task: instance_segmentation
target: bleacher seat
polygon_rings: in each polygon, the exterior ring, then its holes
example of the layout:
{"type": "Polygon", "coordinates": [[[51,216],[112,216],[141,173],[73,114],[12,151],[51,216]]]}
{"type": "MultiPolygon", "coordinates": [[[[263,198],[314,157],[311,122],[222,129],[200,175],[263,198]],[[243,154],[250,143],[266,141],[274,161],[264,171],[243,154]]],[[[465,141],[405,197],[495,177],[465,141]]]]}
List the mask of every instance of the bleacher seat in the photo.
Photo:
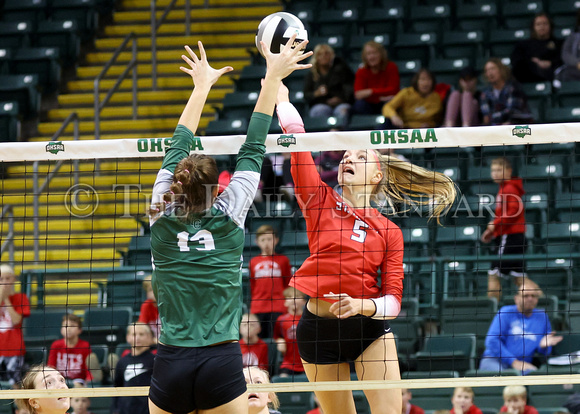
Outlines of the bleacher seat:
{"type": "Polygon", "coordinates": [[[422,371],[439,371],[449,370],[458,371],[460,374],[470,369],[474,369],[475,360],[476,340],[475,334],[467,334],[463,335],[445,335],[429,336],[425,338],[425,342],[422,349],[416,355],[417,370],[422,371]]]}
{"type": "Polygon", "coordinates": [[[571,332],[580,332],[580,292],[572,292],[569,296],[569,301],[568,312],[565,316],[568,325],[571,332]]]}
{"type": "MultiPolygon", "coordinates": [[[[308,244],[308,233],[305,231],[296,231],[294,232],[284,232],[281,238],[281,247],[284,253],[289,259],[292,265],[297,267],[301,265],[310,255],[308,244]]],[[[316,233],[313,237],[317,237],[316,233]]]]}
{"type": "Polygon", "coordinates": [[[470,30],[468,31],[444,31],[442,35],[441,46],[441,55],[445,58],[467,58],[472,65],[473,65],[477,56],[483,56],[484,38],[483,30],[470,30]]]}
{"type": "Polygon", "coordinates": [[[377,34],[382,34],[386,33],[394,40],[397,34],[403,32],[403,22],[405,18],[405,15],[403,7],[398,7],[394,5],[390,6],[375,8],[369,8],[365,10],[359,25],[363,33],[368,35],[377,34]]]}
{"type": "Polygon", "coordinates": [[[98,15],[95,0],[52,0],[50,17],[54,21],[64,21],[68,20],[75,21],[77,24],[79,33],[82,42],[87,42],[91,40],[95,34],[98,27],[98,15]]]}
{"type": "Polygon", "coordinates": [[[92,344],[106,344],[110,346],[116,346],[117,344],[125,341],[127,327],[133,320],[133,311],[131,307],[126,306],[104,307],[90,307],[85,309],[84,314],[82,338],[88,341],[92,344]]]}
{"type": "Polygon", "coordinates": [[[17,101],[20,113],[25,119],[38,115],[40,108],[40,94],[38,90],[38,75],[34,74],[28,74],[24,75],[0,75],[0,101],[17,101]]]}
{"type": "Polygon", "coordinates": [[[545,123],[557,123],[578,122],[580,119],[580,106],[569,106],[571,107],[551,108],[546,109],[544,116],[545,123]]]}
{"type": "Polygon", "coordinates": [[[437,44],[437,34],[434,32],[425,32],[421,33],[399,33],[391,49],[394,53],[393,60],[419,60],[423,66],[427,66],[429,59],[435,57],[435,47],[437,44]]]}
{"type": "Polygon", "coordinates": [[[308,132],[323,132],[328,131],[334,128],[338,128],[346,125],[347,120],[331,116],[327,118],[313,117],[308,116],[303,118],[305,130],[308,132]]]}
{"type": "MultiPolygon", "coordinates": [[[[277,394],[280,402],[280,410],[286,414],[303,414],[313,408],[314,406],[311,396],[312,392],[285,392],[277,394]]],[[[282,377],[276,376],[272,377],[272,383],[289,382],[308,382],[306,375],[302,375],[298,375],[287,377],[282,377]]]]}
{"type": "Polygon", "coordinates": [[[53,341],[59,339],[61,336],[62,317],[67,313],[66,309],[50,309],[36,309],[32,310],[30,316],[24,319],[23,324],[23,335],[26,345],[32,348],[37,347],[45,347],[49,348],[53,341]]]}
{"type": "Polygon", "coordinates": [[[4,48],[13,48],[13,49],[31,46],[31,36],[33,32],[33,28],[31,23],[27,21],[14,21],[10,22],[0,21],[0,42],[4,48]]]}
{"type": "Polygon", "coordinates": [[[575,0],[553,0],[548,3],[549,13],[555,27],[568,27],[573,29],[575,25],[576,21],[576,16],[575,12],[580,8],[580,4],[575,0]]]}
{"type": "Polygon", "coordinates": [[[534,234],[538,236],[541,225],[548,222],[549,214],[548,208],[549,208],[550,199],[546,193],[526,193],[523,197],[525,215],[526,219],[526,223],[534,225],[534,234]]]}
{"type": "Polygon", "coordinates": [[[576,222],[580,222],[580,193],[562,193],[556,198],[555,203],[556,217],[559,221],[563,223],[576,222]]]}
{"type": "Polygon", "coordinates": [[[521,85],[522,89],[527,97],[530,108],[537,108],[539,116],[538,122],[542,122],[544,119],[544,113],[547,107],[552,106],[552,88],[550,82],[541,82],[537,83],[526,83],[521,85]]]}
{"type": "Polygon", "coordinates": [[[13,72],[17,74],[36,74],[38,77],[38,84],[42,92],[53,92],[58,90],[60,86],[61,75],[62,71],[59,59],[59,48],[22,48],[15,51],[12,61],[13,72]]]}
{"type": "Polygon", "coordinates": [[[573,107],[580,106],[580,81],[570,81],[568,82],[561,82],[559,86],[555,91],[557,102],[560,107],[573,107]]]}
{"type": "Polygon", "coordinates": [[[489,50],[490,56],[499,57],[510,57],[516,43],[522,40],[529,38],[530,34],[529,30],[523,28],[521,29],[500,29],[492,30],[489,35],[489,50]]]}
{"type": "MultiPolygon", "coordinates": [[[[108,307],[127,306],[131,307],[134,312],[139,312],[141,305],[146,298],[146,295],[142,285],[145,277],[152,272],[138,271],[126,271],[117,271],[113,272],[108,275],[106,284],[99,284],[101,299],[103,305],[108,307]]],[[[150,259],[148,264],[151,265],[150,259]]]]}
{"type": "Polygon", "coordinates": [[[523,180],[524,189],[529,193],[547,193],[550,199],[554,199],[556,195],[563,192],[563,184],[562,180],[563,174],[563,168],[561,164],[554,163],[552,164],[535,165],[531,164],[524,165],[518,170],[519,175],[523,180]]]}
{"type": "Polygon", "coordinates": [[[444,58],[434,58],[429,61],[429,68],[436,78],[437,83],[446,83],[454,87],[458,85],[459,81],[459,74],[461,70],[469,66],[471,62],[466,58],[454,58],[450,59],[444,58]]]}
{"type": "MultiPolygon", "coordinates": [[[[314,50],[315,46],[319,44],[327,44],[331,46],[334,50],[336,55],[343,56],[345,44],[345,37],[340,34],[333,34],[331,35],[309,36],[309,42],[308,46],[307,46],[309,50],[314,50]]],[[[301,71],[296,71],[288,77],[303,77],[305,74],[296,73],[301,71]]],[[[284,80],[288,83],[288,78],[284,80]]]]}
{"type": "Polygon", "coordinates": [[[395,62],[398,68],[400,77],[400,83],[401,89],[406,87],[411,86],[411,80],[413,76],[417,73],[422,66],[422,62],[418,59],[402,60],[397,59],[395,62]]]}
{"type": "Polygon", "coordinates": [[[348,129],[353,131],[370,130],[382,130],[385,120],[384,116],[380,115],[357,115],[352,116],[350,120],[348,125],[348,129]]]}
{"type": "Polygon", "coordinates": [[[18,118],[18,102],[12,101],[8,102],[0,102],[0,132],[0,142],[8,142],[17,141],[20,135],[20,122],[18,118]]]}
{"type": "Polygon", "coordinates": [[[507,29],[528,29],[535,15],[543,11],[543,5],[541,1],[519,1],[517,2],[506,2],[502,3],[502,16],[503,26],[507,29]]]}
{"type": "Polygon", "coordinates": [[[358,19],[358,10],[355,8],[347,8],[338,10],[328,9],[321,13],[314,24],[315,28],[315,33],[319,36],[332,36],[340,33],[348,36],[350,34],[355,32],[358,19]]]}
{"type": "Polygon", "coordinates": [[[411,8],[409,17],[410,29],[411,30],[418,33],[425,33],[432,32],[441,35],[443,31],[451,29],[451,8],[448,4],[440,3],[433,5],[416,5],[411,8]]]}
{"type": "Polygon", "coordinates": [[[246,134],[248,126],[248,120],[243,118],[238,118],[236,119],[230,119],[214,120],[210,121],[205,131],[205,135],[210,136],[216,136],[235,135],[246,134]]]}
{"type": "Polygon", "coordinates": [[[65,21],[43,21],[39,23],[34,42],[35,46],[42,47],[54,47],[59,49],[59,54],[62,61],[65,66],[71,65],[75,66],[80,55],[80,38],[78,34],[77,22],[70,20],[65,21]]]}
{"type": "Polygon", "coordinates": [[[417,317],[412,317],[400,316],[388,322],[396,339],[397,352],[400,364],[403,366],[411,367],[413,356],[419,349],[421,345],[422,331],[422,321],[417,317]]]}
{"type": "Polygon", "coordinates": [[[457,3],[456,11],[457,27],[464,31],[470,31],[475,30],[482,31],[484,34],[497,27],[497,17],[498,15],[496,2],[493,0],[488,1],[479,1],[475,3],[461,2],[457,3]]]}
{"type": "Polygon", "coordinates": [[[435,242],[440,256],[448,257],[451,260],[458,256],[473,256],[477,254],[479,248],[480,228],[477,226],[451,226],[449,227],[441,227],[437,229],[435,242]]]}
{"type": "Polygon", "coordinates": [[[556,407],[560,407],[565,402],[568,397],[576,392],[580,391],[580,387],[576,384],[548,384],[544,385],[529,385],[529,403],[535,407],[539,408],[556,407]]]}
{"type": "Polygon", "coordinates": [[[151,239],[149,235],[145,235],[143,236],[136,236],[132,237],[126,251],[121,251],[122,257],[121,262],[123,266],[151,266],[151,239]]]}
{"type": "Polygon", "coordinates": [[[545,295],[554,295],[560,300],[567,300],[572,290],[573,270],[573,262],[566,258],[567,249],[572,250],[577,250],[578,242],[580,239],[580,235],[571,236],[571,232],[566,235],[565,230],[570,227],[570,224],[550,223],[544,226],[550,230],[542,232],[542,238],[551,248],[545,248],[548,253],[562,254],[562,258],[558,259],[534,261],[527,261],[526,272],[531,279],[538,283],[545,295]],[[570,247],[565,245],[566,243],[575,245],[570,247]],[[562,232],[558,234],[553,233],[558,231],[562,232]]]}
{"type": "Polygon", "coordinates": [[[47,0],[4,0],[4,6],[2,9],[1,17],[3,22],[28,21],[34,29],[40,21],[47,19],[48,4],[47,0]]]}

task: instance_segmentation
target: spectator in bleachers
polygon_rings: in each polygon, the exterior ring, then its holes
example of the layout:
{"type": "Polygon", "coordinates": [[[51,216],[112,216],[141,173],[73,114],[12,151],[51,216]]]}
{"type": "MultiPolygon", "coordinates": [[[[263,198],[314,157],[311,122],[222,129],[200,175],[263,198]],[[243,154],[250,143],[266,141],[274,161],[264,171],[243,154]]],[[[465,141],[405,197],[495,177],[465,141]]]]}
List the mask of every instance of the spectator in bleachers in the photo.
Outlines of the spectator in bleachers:
{"type": "Polygon", "coordinates": [[[580,9],[577,11],[575,28],[574,32],[567,36],[563,44],[561,54],[563,65],[556,70],[555,77],[561,81],[580,81],[580,9]]]}
{"type": "MultiPolygon", "coordinates": [[[[255,393],[248,392],[248,414],[280,414],[277,410],[280,405],[277,395],[273,392],[253,392],[255,393]]],[[[246,367],[243,371],[247,384],[266,384],[270,383],[268,371],[253,367],[246,367]]]]}
{"type": "Polygon", "coordinates": [[[535,407],[527,405],[527,391],[525,386],[519,385],[512,385],[504,387],[503,394],[504,404],[500,410],[501,413],[518,414],[539,414],[535,407]]]}
{"type": "Polygon", "coordinates": [[[240,326],[240,334],[241,336],[240,343],[244,367],[253,366],[264,370],[268,370],[268,346],[259,336],[261,329],[260,321],[256,315],[252,314],[243,314],[240,326]]]}
{"type": "MultiPolygon", "coordinates": [[[[49,390],[68,389],[66,380],[62,374],[53,368],[42,365],[33,365],[27,372],[22,380],[21,389],[27,390],[40,389],[49,390]]],[[[52,397],[50,398],[25,398],[15,400],[18,409],[23,411],[28,414],[65,414],[70,407],[70,397],[52,397]]]]}
{"type": "Polygon", "coordinates": [[[497,58],[489,58],[484,67],[485,76],[489,85],[483,89],[480,98],[480,109],[482,116],[482,125],[496,125],[520,123],[528,123],[533,121],[533,117],[527,105],[527,97],[517,82],[511,79],[509,68],[505,65],[497,58]]]}
{"type": "Polygon", "coordinates": [[[436,83],[434,75],[427,69],[423,68],[414,75],[411,82],[412,86],[403,89],[390,101],[383,106],[382,112],[386,120],[386,128],[431,128],[440,125],[443,112],[443,106],[440,94],[434,90],[436,83]]]}
{"type": "MultiPolygon", "coordinates": [[[[126,340],[131,346],[130,354],[122,357],[117,364],[115,370],[114,387],[150,386],[155,356],[151,351],[151,347],[154,343],[154,337],[153,332],[148,324],[138,322],[128,326],[126,340]]],[[[111,412],[113,414],[149,414],[148,401],[147,396],[127,396],[125,397],[114,397],[111,412]]]]}
{"type": "Polygon", "coordinates": [[[314,49],[314,53],[311,59],[312,67],[307,73],[305,78],[304,93],[304,97],[309,106],[309,116],[316,118],[326,118],[332,116],[342,119],[346,122],[348,119],[353,98],[354,75],[349,66],[340,57],[336,56],[333,48],[327,44],[318,44],[314,49]]]}
{"type": "Polygon", "coordinates": [[[93,414],[89,411],[91,403],[90,398],[86,397],[72,397],[70,401],[71,408],[73,409],[73,414],[93,414]]]}
{"type": "Polygon", "coordinates": [[[324,414],[317,397],[314,393],[313,398],[314,402],[316,406],[314,409],[308,411],[306,414],[324,414]]]}
{"type": "Polygon", "coordinates": [[[156,300],[153,290],[151,282],[152,275],[148,275],[143,280],[142,284],[143,288],[146,293],[146,299],[141,306],[138,321],[149,325],[153,332],[156,340],[158,337],[161,324],[156,300]]]}
{"type": "Polygon", "coordinates": [[[514,297],[515,304],[504,306],[498,311],[491,324],[486,337],[485,348],[479,369],[485,371],[501,372],[506,369],[515,369],[524,375],[538,368],[531,363],[535,353],[539,353],[548,356],[551,352],[552,346],[558,344],[564,337],[555,335],[552,330],[550,321],[544,309],[537,309],[538,299],[542,293],[538,285],[529,279],[524,278],[514,297]]]}
{"type": "Polygon", "coordinates": [[[302,315],[304,307],[306,303],[306,297],[303,293],[292,287],[288,287],[284,290],[285,304],[287,309],[287,313],[279,317],[276,323],[274,334],[274,338],[278,344],[278,351],[284,356],[280,366],[279,373],[280,377],[286,377],[300,374],[304,374],[304,368],[300,357],[296,340],[296,328],[302,315]]]}
{"type": "Polygon", "coordinates": [[[540,82],[553,81],[555,71],[562,63],[561,54],[562,42],[554,37],[552,33],[552,23],[549,17],[546,13],[539,13],[534,18],[531,24],[531,35],[529,39],[519,41],[515,46],[511,56],[511,64],[514,78],[521,83],[540,82]]]}
{"type": "Polygon", "coordinates": [[[461,70],[459,77],[459,83],[460,89],[452,91],[449,96],[446,105],[444,127],[455,127],[460,125],[463,127],[477,126],[480,122],[480,113],[479,98],[481,93],[478,89],[478,75],[473,67],[469,66],[461,70]]]}
{"type": "Polygon", "coordinates": [[[13,386],[20,380],[22,369],[24,364],[25,346],[22,331],[22,323],[24,318],[30,316],[30,307],[28,297],[23,293],[16,293],[15,290],[17,279],[13,268],[5,263],[0,266],[0,345],[0,380],[9,382],[13,386]]]}
{"type": "Polygon", "coordinates": [[[286,312],[285,301],[283,291],[287,286],[292,275],[289,258],[282,254],[278,254],[275,250],[279,240],[276,230],[270,225],[262,225],[256,231],[256,243],[260,249],[260,255],[252,258],[249,265],[250,279],[250,293],[251,297],[250,312],[259,318],[261,326],[261,337],[270,339],[273,335],[273,329],[278,317],[286,312]]]}
{"type": "Polygon", "coordinates": [[[451,400],[453,407],[450,411],[450,414],[482,414],[482,411],[474,403],[474,392],[472,388],[468,387],[455,387],[451,400]]]}
{"type": "Polygon", "coordinates": [[[402,388],[402,402],[403,400],[402,409],[402,414],[424,414],[424,410],[422,408],[412,404],[411,405],[412,393],[409,389],[402,388]]]}
{"type": "Polygon", "coordinates": [[[55,368],[64,375],[67,380],[72,381],[75,387],[80,387],[85,386],[87,382],[91,381],[100,382],[103,374],[96,354],[92,352],[89,342],[79,338],[82,331],[82,322],[79,316],[72,314],[65,314],[62,319],[61,332],[63,338],[53,342],[50,348],[47,365],[55,368]]]}
{"type": "Polygon", "coordinates": [[[494,249],[499,257],[491,263],[491,267],[488,273],[488,297],[496,298],[498,302],[501,297],[501,277],[512,278],[518,287],[526,276],[524,256],[527,249],[525,216],[523,200],[524,191],[522,179],[518,177],[512,177],[513,169],[510,161],[502,156],[492,160],[490,167],[492,180],[500,186],[496,198],[495,217],[489,222],[486,229],[481,236],[481,242],[490,243],[493,239],[495,243],[494,249]],[[503,259],[502,255],[517,255],[522,258],[507,260],[503,259]]]}
{"type": "Polygon", "coordinates": [[[392,99],[400,91],[400,80],[398,67],[395,63],[389,60],[387,52],[383,45],[374,41],[369,41],[363,46],[362,53],[362,65],[355,74],[354,93],[355,102],[352,109],[352,114],[381,114],[382,108],[384,104],[392,99]]]}

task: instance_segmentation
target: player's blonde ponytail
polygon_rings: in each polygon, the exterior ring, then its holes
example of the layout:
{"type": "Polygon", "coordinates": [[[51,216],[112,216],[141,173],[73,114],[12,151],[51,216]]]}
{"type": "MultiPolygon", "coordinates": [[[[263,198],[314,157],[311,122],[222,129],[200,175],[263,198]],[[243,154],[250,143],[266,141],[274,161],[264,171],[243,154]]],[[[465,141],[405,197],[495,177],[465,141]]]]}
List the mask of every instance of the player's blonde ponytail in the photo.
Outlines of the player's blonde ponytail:
{"type": "Polygon", "coordinates": [[[449,177],[444,174],[426,169],[406,161],[376,152],[383,173],[383,177],[373,190],[372,195],[376,199],[385,199],[390,205],[409,201],[423,205],[431,205],[430,216],[436,218],[440,224],[440,216],[446,213],[454,202],[457,192],[456,185],[449,177]]]}

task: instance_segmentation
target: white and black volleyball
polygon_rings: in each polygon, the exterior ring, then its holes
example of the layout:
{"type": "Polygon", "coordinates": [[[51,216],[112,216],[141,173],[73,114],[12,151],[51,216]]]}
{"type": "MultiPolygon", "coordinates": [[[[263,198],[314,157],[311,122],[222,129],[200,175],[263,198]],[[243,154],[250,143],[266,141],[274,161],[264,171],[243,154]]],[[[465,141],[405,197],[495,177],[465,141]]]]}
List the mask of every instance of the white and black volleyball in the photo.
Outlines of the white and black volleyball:
{"type": "Polygon", "coordinates": [[[260,23],[258,27],[255,39],[256,47],[263,57],[263,52],[259,41],[263,41],[272,53],[280,53],[281,48],[288,42],[293,33],[297,32],[296,44],[308,39],[307,31],[299,18],[290,13],[284,12],[276,12],[265,17],[260,23]]]}

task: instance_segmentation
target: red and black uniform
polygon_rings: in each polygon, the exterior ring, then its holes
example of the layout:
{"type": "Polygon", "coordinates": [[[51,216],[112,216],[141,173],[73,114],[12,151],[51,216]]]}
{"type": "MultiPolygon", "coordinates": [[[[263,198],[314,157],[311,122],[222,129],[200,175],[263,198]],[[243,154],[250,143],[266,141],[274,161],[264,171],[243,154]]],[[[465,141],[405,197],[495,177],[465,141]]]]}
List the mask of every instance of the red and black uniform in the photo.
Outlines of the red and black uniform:
{"type": "MultiPolygon", "coordinates": [[[[290,285],[311,297],[323,299],[325,294],[345,293],[354,298],[376,298],[386,295],[392,295],[401,302],[403,286],[403,260],[404,250],[402,233],[398,226],[372,208],[355,209],[349,206],[340,195],[321,180],[310,152],[292,153],[292,172],[297,200],[303,212],[307,227],[310,255],[290,281],[290,285]]],[[[306,307],[298,327],[297,338],[301,357],[308,362],[329,364],[354,360],[375,340],[391,330],[387,322],[359,315],[344,320],[321,318],[309,312],[306,307]]],[[[284,115],[279,112],[278,116],[286,133],[304,132],[303,124],[294,119],[285,124],[284,115]]]]}
{"type": "Polygon", "coordinates": [[[525,234],[526,228],[524,206],[522,197],[525,193],[521,178],[514,177],[501,183],[496,199],[495,217],[493,221],[494,227],[495,246],[498,258],[491,263],[490,275],[500,276],[505,275],[517,277],[525,277],[525,262],[523,258],[527,247],[525,234]],[[502,255],[517,255],[522,255],[522,259],[508,260],[502,260],[502,255]]]}

